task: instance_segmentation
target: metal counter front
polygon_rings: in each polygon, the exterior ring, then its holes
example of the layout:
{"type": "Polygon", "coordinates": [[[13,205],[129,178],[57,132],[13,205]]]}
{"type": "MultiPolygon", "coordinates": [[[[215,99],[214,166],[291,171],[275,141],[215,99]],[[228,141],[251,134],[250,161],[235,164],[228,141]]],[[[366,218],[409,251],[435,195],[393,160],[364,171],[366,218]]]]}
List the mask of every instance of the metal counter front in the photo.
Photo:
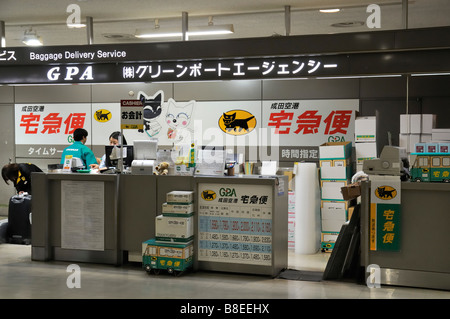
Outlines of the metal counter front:
{"type": "Polygon", "coordinates": [[[401,182],[400,249],[397,251],[372,251],[369,243],[370,227],[370,200],[371,182],[361,182],[361,238],[362,264],[366,270],[369,265],[375,265],[380,270],[381,284],[418,287],[450,290],[450,254],[447,246],[450,241],[450,183],[427,183],[401,182]]]}
{"type": "Polygon", "coordinates": [[[167,192],[195,190],[194,235],[194,269],[260,274],[275,276],[287,266],[287,255],[288,249],[287,178],[283,176],[272,177],[252,176],[235,177],[130,175],[125,175],[33,173],[33,198],[40,198],[33,201],[32,246],[32,260],[55,260],[77,262],[90,262],[120,265],[127,259],[131,261],[141,261],[142,242],[155,237],[155,217],[161,214],[167,192]]]}

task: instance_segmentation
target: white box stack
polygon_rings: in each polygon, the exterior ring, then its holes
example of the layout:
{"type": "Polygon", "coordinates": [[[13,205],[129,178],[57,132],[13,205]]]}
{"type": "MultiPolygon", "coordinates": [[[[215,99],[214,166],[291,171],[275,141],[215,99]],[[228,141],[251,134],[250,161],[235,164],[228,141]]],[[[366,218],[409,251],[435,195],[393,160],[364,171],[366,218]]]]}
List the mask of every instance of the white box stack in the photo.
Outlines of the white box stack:
{"type": "Polygon", "coordinates": [[[435,131],[436,119],[436,114],[400,114],[400,125],[399,146],[406,149],[408,155],[415,152],[415,148],[416,144],[422,143],[426,143],[430,142],[435,139],[433,137],[433,132],[435,131]]]}
{"type": "Polygon", "coordinates": [[[377,147],[376,143],[377,135],[377,125],[376,116],[368,116],[366,117],[357,117],[355,120],[355,145],[356,171],[361,171],[363,166],[363,162],[364,160],[377,158],[377,147]]]}
{"type": "Polygon", "coordinates": [[[321,246],[322,250],[331,250],[337,237],[342,225],[348,220],[348,211],[349,201],[345,201],[341,192],[341,187],[348,185],[353,174],[353,169],[351,160],[352,150],[352,142],[337,142],[335,143],[325,143],[319,147],[320,161],[321,207],[321,225],[322,237],[321,246]]]}
{"type": "Polygon", "coordinates": [[[155,226],[155,233],[156,241],[161,242],[186,243],[192,241],[194,236],[194,221],[193,217],[194,211],[194,207],[193,203],[194,199],[194,191],[173,191],[166,194],[166,201],[162,206],[162,214],[156,217],[155,226]]]}

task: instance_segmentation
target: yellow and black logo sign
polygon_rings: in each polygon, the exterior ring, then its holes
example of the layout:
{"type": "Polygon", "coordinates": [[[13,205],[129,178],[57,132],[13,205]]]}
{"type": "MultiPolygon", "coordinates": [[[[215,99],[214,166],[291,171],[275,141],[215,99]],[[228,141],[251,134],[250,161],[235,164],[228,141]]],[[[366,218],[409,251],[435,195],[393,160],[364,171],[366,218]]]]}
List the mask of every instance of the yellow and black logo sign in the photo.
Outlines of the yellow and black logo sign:
{"type": "Polygon", "coordinates": [[[390,200],[396,197],[397,193],[397,190],[394,188],[390,186],[380,186],[375,190],[375,194],[379,199],[386,200],[390,200]]]}
{"type": "Polygon", "coordinates": [[[108,122],[111,118],[111,112],[105,109],[99,109],[101,110],[97,110],[94,115],[94,119],[99,122],[103,123],[104,122],[108,122]]]}
{"type": "Polygon", "coordinates": [[[255,116],[248,112],[243,110],[233,110],[225,113],[220,117],[218,123],[221,130],[226,133],[232,135],[244,135],[250,132],[255,129],[257,123],[255,116]]]}
{"type": "Polygon", "coordinates": [[[215,199],[217,195],[216,194],[214,191],[210,190],[204,190],[203,192],[202,190],[201,196],[204,200],[209,201],[211,201],[215,199]]]}

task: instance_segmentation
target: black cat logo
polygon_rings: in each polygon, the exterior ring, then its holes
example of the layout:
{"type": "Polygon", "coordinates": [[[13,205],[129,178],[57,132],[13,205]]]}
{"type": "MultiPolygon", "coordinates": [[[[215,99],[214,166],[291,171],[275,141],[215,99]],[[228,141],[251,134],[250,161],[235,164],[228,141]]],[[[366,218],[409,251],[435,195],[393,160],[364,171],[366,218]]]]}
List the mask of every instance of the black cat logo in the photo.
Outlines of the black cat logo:
{"type": "Polygon", "coordinates": [[[396,189],[390,186],[381,186],[376,188],[375,195],[379,198],[385,200],[387,200],[392,199],[396,197],[397,193],[396,189]]]}
{"type": "Polygon", "coordinates": [[[207,201],[211,201],[215,199],[216,197],[216,193],[214,191],[210,190],[206,190],[202,192],[201,195],[202,198],[207,201]]]}
{"type": "Polygon", "coordinates": [[[103,109],[99,110],[98,109],[95,113],[95,119],[99,122],[106,122],[110,120],[110,118],[111,112],[107,110],[103,109]]]}
{"type": "Polygon", "coordinates": [[[250,113],[246,111],[242,110],[233,110],[225,113],[220,117],[219,122],[219,126],[223,132],[233,135],[243,135],[248,133],[252,131],[256,126],[256,118],[250,113]]]}

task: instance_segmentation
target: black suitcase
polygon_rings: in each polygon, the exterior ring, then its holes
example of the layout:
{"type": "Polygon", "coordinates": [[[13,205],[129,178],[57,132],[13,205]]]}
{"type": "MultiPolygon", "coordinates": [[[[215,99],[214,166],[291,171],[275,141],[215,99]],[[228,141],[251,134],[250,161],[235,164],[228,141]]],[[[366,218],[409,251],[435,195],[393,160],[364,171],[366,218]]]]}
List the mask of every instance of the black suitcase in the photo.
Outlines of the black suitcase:
{"type": "Polygon", "coordinates": [[[15,195],[10,198],[9,204],[8,217],[7,240],[9,243],[18,244],[25,244],[27,245],[31,243],[31,225],[30,221],[31,205],[31,195],[15,195]]]}

